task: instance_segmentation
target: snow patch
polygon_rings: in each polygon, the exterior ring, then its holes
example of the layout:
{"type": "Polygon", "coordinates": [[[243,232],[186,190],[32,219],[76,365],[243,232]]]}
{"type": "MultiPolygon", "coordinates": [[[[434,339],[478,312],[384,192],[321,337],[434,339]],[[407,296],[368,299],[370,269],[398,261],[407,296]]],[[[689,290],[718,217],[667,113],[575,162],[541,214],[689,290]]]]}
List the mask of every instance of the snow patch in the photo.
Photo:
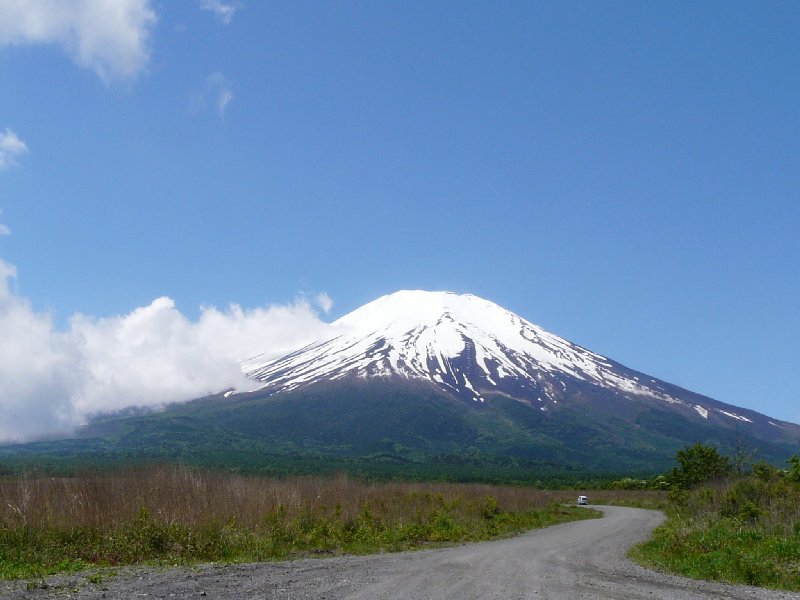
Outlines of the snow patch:
{"type": "Polygon", "coordinates": [[[752,420],[746,417],[732,413],[719,409],[717,411],[731,418],[746,422],[752,422],[752,420]]]}

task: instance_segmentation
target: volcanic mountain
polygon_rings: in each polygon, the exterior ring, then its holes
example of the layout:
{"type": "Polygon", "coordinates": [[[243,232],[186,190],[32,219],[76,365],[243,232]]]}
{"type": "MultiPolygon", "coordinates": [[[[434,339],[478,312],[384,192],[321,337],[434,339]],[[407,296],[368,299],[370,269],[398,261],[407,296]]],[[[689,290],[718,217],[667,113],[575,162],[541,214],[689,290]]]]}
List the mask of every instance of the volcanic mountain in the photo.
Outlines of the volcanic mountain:
{"type": "Polygon", "coordinates": [[[482,403],[502,395],[544,412],[561,403],[592,402],[601,406],[629,403],[630,407],[655,406],[683,415],[688,419],[716,423],[723,427],[736,424],[769,437],[789,432],[800,433],[799,427],[701,396],[638,372],[559,337],[489,301],[470,294],[460,295],[448,292],[402,291],[372,301],[332,323],[332,336],[276,358],[257,357],[243,363],[246,374],[264,384],[262,390],[273,394],[304,389],[316,384],[355,377],[360,379],[413,380],[423,381],[456,398],[482,403]]]}
{"type": "Polygon", "coordinates": [[[77,454],[97,460],[167,459],[276,473],[341,469],[379,476],[427,477],[505,481],[572,481],[593,474],[622,475],[668,471],[679,448],[698,442],[713,444],[729,455],[756,456],[780,465],[799,448],[800,427],[711,399],[636,371],[557,336],[485,299],[444,292],[402,291],[376,300],[331,323],[327,337],[293,350],[250,358],[242,368],[257,383],[255,391],[223,393],[171,406],[157,413],[114,415],[95,420],[71,440],[39,443],[0,451],[0,458],[36,454],[56,463],[77,454]]]}

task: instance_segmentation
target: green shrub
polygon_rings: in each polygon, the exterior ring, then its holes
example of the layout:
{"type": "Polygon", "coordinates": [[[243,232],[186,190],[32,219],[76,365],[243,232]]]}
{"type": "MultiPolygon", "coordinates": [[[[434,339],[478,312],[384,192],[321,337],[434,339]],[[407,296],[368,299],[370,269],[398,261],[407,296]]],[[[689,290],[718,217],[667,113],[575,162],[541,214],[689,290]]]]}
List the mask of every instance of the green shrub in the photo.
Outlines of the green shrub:
{"type": "Polygon", "coordinates": [[[793,470],[800,467],[800,458],[792,457],[789,471],[783,471],[763,462],[755,464],[751,475],[728,480],[719,480],[690,488],[684,485],[690,478],[684,478],[668,495],[669,506],[667,523],[655,530],[652,538],[632,551],[632,556],[644,564],[692,577],[800,591],[800,487],[793,480],[793,470]]]}
{"type": "Polygon", "coordinates": [[[716,448],[698,443],[692,446],[688,446],[676,453],[676,460],[680,465],[672,470],[670,477],[674,486],[684,488],[704,483],[713,479],[724,477],[732,471],[730,458],[720,455],[716,448]]]}
{"type": "Polygon", "coordinates": [[[796,483],[800,483],[800,456],[794,454],[788,461],[790,468],[786,477],[791,481],[796,483]]]}

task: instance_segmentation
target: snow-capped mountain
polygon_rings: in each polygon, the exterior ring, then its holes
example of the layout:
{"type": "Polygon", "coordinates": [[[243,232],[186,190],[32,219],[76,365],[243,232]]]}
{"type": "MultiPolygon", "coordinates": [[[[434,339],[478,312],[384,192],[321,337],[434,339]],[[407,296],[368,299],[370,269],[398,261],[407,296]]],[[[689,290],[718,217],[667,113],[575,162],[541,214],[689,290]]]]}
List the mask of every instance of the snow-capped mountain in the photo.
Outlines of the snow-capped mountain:
{"type": "Polygon", "coordinates": [[[757,413],[723,404],[639,373],[557,336],[491,302],[470,294],[462,295],[447,292],[401,291],[368,303],[334,322],[331,327],[331,336],[276,358],[256,357],[244,363],[245,374],[265,384],[262,390],[274,393],[297,390],[322,381],[332,381],[354,376],[358,378],[391,377],[428,381],[449,394],[483,403],[495,393],[526,402],[544,411],[591,388],[618,397],[659,403],[706,420],[710,415],[749,423],[757,413]]]}
{"type": "Polygon", "coordinates": [[[43,451],[57,456],[100,452],[105,456],[180,456],[213,464],[234,460],[278,469],[304,469],[319,460],[326,470],[337,464],[382,474],[420,475],[533,481],[555,475],[655,473],[671,469],[677,449],[699,441],[714,444],[730,455],[745,449],[778,466],[798,451],[800,427],[702,396],[636,371],[550,333],[491,302],[472,296],[442,292],[403,291],[377,299],[330,324],[326,338],[284,353],[253,358],[242,366],[262,387],[249,391],[229,391],[167,407],[161,413],[99,417],[75,438],[20,449],[20,457],[43,451]]]}

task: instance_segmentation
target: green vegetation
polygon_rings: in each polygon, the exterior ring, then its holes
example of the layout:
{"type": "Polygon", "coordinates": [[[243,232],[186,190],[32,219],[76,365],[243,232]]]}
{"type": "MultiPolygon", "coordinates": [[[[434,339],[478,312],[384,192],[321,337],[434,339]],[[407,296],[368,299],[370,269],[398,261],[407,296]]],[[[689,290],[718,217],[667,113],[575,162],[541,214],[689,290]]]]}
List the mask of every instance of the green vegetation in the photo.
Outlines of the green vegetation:
{"type": "Polygon", "coordinates": [[[183,467],[155,467],[85,474],[71,478],[15,477],[0,481],[0,578],[29,578],[90,567],[140,563],[183,564],[199,561],[260,561],[293,557],[403,550],[437,544],[483,540],[566,521],[599,516],[597,512],[562,506],[565,500],[572,500],[572,492],[552,493],[522,487],[455,484],[366,483],[345,477],[272,479],[194,470],[183,467]]]}
{"type": "MultiPolygon", "coordinates": [[[[219,455],[191,452],[173,458],[171,462],[190,465],[207,470],[220,470],[237,474],[278,478],[302,476],[330,476],[343,473],[362,480],[377,482],[393,481],[483,483],[497,485],[523,485],[541,489],[599,489],[610,488],[620,475],[616,472],[601,472],[558,466],[544,467],[541,462],[512,457],[466,457],[462,455],[445,455],[429,456],[417,461],[405,461],[391,455],[378,453],[366,456],[344,457],[321,454],[277,454],[266,450],[262,452],[251,450],[221,451],[219,455]]],[[[20,476],[26,473],[36,473],[44,476],[73,477],[89,468],[108,470],[159,465],[168,461],[156,453],[134,452],[100,452],[76,450],[63,453],[59,452],[35,454],[10,458],[0,455],[0,476],[20,476]]],[[[627,487],[623,486],[615,489],[658,489],[647,487],[627,487]]]]}
{"type": "Polygon", "coordinates": [[[716,448],[697,443],[676,452],[676,459],[680,465],[672,470],[670,477],[673,486],[682,489],[687,489],[692,486],[706,482],[710,480],[727,476],[732,470],[731,461],[726,457],[721,455],[716,448]]]}
{"type": "MultiPolygon", "coordinates": [[[[137,464],[179,462],[207,468],[276,477],[344,472],[370,480],[510,482],[539,487],[595,487],[623,477],[647,479],[670,470],[676,451],[698,439],[715,445],[732,455],[731,430],[660,407],[647,406],[616,396],[597,398],[576,388],[576,396],[545,411],[505,396],[489,396],[486,403],[462,402],[429,386],[412,382],[347,380],[273,396],[263,392],[210,397],[172,406],[160,412],[125,413],[107,416],[93,421],[74,438],[0,447],[0,467],[18,472],[42,464],[50,474],[73,473],[81,464],[117,468],[137,464]]],[[[764,440],[764,432],[748,431],[737,436],[742,449],[758,445],[760,457],[778,464],[786,460],[796,449],[793,441],[778,433],[764,440]]]]}
{"type": "Polygon", "coordinates": [[[800,591],[800,457],[791,457],[788,470],[778,469],[763,461],[752,466],[752,473],[734,477],[732,464],[713,448],[697,444],[678,453],[679,465],[671,474],[672,489],[669,494],[667,507],[668,521],[656,530],[652,539],[632,550],[632,557],[644,565],[691,577],[796,591],[800,591]]]}

